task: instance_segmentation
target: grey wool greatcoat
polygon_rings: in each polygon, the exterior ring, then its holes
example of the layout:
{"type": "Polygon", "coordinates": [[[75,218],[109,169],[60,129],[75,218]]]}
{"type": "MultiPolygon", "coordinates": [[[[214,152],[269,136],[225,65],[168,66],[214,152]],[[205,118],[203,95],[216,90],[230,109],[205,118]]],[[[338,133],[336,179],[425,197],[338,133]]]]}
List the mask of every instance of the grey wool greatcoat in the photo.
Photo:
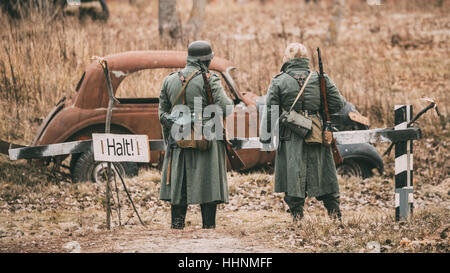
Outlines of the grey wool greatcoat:
{"type": "MultiPolygon", "coordinates": [[[[339,192],[337,176],[331,149],[320,144],[306,144],[304,140],[287,128],[280,128],[280,137],[286,140],[280,140],[275,161],[275,192],[283,192],[290,196],[305,198],[306,196],[315,197],[339,192]]],[[[297,81],[286,73],[291,72],[308,75],[309,69],[309,58],[296,58],[285,63],[282,68],[282,72],[272,79],[267,95],[266,102],[267,108],[263,113],[261,124],[261,141],[270,138],[270,134],[263,134],[263,132],[270,131],[270,127],[267,123],[271,116],[271,105],[280,105],[280,115],[284,109],[288,110],[294,101],[299,91],[299,85],[297,81]]],[[[293,109],[297,111],[302,110],[319,111],[318,115],[321,115],[320,88],[318,74],[312,70],[312,75],[307,84],[304,91],[304,109],[302,109],[302,103],[300,98],[293,109]]],[[[343,107],[345,100],[341,95],[333,82],[325,75],[327,90],[327,98],[330,114],[338,112],[343,107]]]]}
{"type": "MultiPolygon", "coordinates": [[[[170,201],[173,204],[181,204],[181,194],[183,179],[185,179],[186,184],[187,204],[201,204],[211,202],[221,203],[228,202],[228,188],[226,172],[226,157],[225,144],[219,140],[212,140],[212,144],[210,149],[206,151],[202,151],[193,149],[182,149],[177,147],[173,149],[170,184],[166,185],[168,161],[168,157],[166,152],[163,164],[160,194],[160,200],[170,201]]],[[[163,83],[159,99],[159,117],[168,115],[173,104],[181,104],[183,100],[175,101],[175,100],[182,86],[182,83],[177,73],[172,73],[166,77],[163,83]]],[[[186,104],[193,113],[194,109],[194,97],[201,97],[203,108],[208,105],[207,95],[204,86],[203,78],[200,74],[192,79],[187,86],[186,91],[186,104]]],[[[226,106],[233,104],[232,100],[228,98],[223,88],[219,76],[215,74],[211,74],[209,81],[211,88],[214,103],[225,113],[226,106]]],[[[194,70],[200,70],[200,64],[188,57],[186,66],[181,72],[186,79],[194,70]]],[[[163,131],[166,138],[171,128],[166,128],[163,124],[163,131]]]]}

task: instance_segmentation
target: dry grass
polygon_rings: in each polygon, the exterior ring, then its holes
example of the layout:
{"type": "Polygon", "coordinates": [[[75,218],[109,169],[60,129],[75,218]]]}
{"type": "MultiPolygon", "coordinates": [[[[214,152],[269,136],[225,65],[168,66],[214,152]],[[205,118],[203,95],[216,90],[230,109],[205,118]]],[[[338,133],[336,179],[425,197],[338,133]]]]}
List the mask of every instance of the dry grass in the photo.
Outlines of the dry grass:
{"type": "MultiPolygon", "coordinates": [[[[298,223],[293,223],[282,200],[282,194],[273,193],[273,181],[270,175],[258,172],[247,174],[228,173],[230,203],[219,205],[217,230],[207,236],[201,229],[201,219],[199,206],[189,206],[185,231],[180,233],[167,230],[170,224],[170,212],[168,204],[158,200],[160,173],[155,170],[142,170],[139,177],[125,180],[139,212],[147,227],[141,227],[123,191],[120,191],[121,221],[126,226],[118,227],[117,209],[112,214],[113,231],[105,232],[104,186],[92,183],[73,183],[62,180],[43,183],[50,173],[36,173],[34,169],[21,169],[26,178],[34,174],[36,181],[21,184],[2,177],[0,201],[0,252],[60,252],[63,244],[70,241],[79,241],[84,251],[109,251],[113,252],[128,251],[158,251],[158,247],[144,246],[145,242],[161,242],[174,240],[203,238],[209,240],[224,238],[237,238],[246,246],[258,246],[258,251],[307,252],[371,252],[367,245],[371,241],[379,242],[382,252],[449,252],[448,232],[450,207],[448,191],[450,180],[446,179],[438,186],[423,185],[415,191],[415,209],[410,221],[394,222],[393,180],[382,177],[376,177],[362,181],[356,179],[340,180],[343,220],[342,225],[328,218],[322,204],[314,199],[307,199],[304,219],[298,223]]],[[[3,166],[10,170],[22,165],[18,163],[8,163],[2,158],[3,166]]],[[[180,252],[193,250],[189,248],[176,248],[180,252]]],[[[240,251],[230,246],[224,245],[232,251],[240,251]]],[[[117,208],[115,192],[113,206],[117,208]]]]}
{"type": "MultiPolygon", "coordinates": [[[[384,252],[448,252],[448,234],[439,230],[449,224],[449,179],[450,167],[448,157],[450,137],[447,127],[449,108],[448,87],[450,81],[448,0],[440,7],[427,1],[388,1],[385,6],[371,7],[356,1],[348,1],[337,46],[322,43],[331,16],[329,2],[324,0],[317,6],[299,1],[286,1],[259,5],[257,0],[240,5],[232,1],[219,1],[207,7],[206,23],[201,36],[211,41],[216,55],[231,59],[240,70],[239,81],[241,90],[264,94],[272,77],[279,72],[284,46],[293,41],[304,42],[313,53],[318,45],[322,48],[325,68],[347,99],[355,104],[362,113],[370,117],[374,127],[392,126],[394,104],[413,104],[416,112],[427,104],[418,99],[424,96],[437,98],[443,117],[440,121],[433,112],[428,113],[419,121],[425,137],[414,146],[415,211],[411,221],[396,223],[393,219],[393,157],[385,159],[385,174],[362,181],[340,179],[344,217],[343,227],[327,218],[321,203],[309,198],[305,220],[298,224],[292,224],[280,194],[273,193],[273,177],[263,172],[246,174],[229,173],[230,203],[220,207],[218,232],[289,251],[314,252],[352,252],[369,251],[366,246],[369,241],[379,241],[384,252]]],[[[157,3],[137,0],[134,7],[124,1],[110,2],[111,19],[106,23],[66,16],[53,22],[38,15],[23,21],[8,21],[5,15],[0,18],[0,120],[0,138],[29,145],[41,121],[61,97],[71,95],[92,55],[100,56],[131,50],[186,49],[186,43],[168,47],[161,45],[158,38],[157,3]]],[[[2,155],[0,162],[0,251],[61,251],[59,242],[87,238],[104,238],[104,188],[100,185],[86,183],[72,184],[65,174],[22,162],[10,162],[2,155]]],[[[168,225],[168,205],[158,200],[160,174],[153,170],[143,170],[138,178],[126,180],[139,210],[151,229],[163,232],[168,225]]],[[[122,87],[131,96],[157,96],[162,77],[167,72],[162,70],[127,79],[122,87]]],[[[127,227],[136,230],[137,218],[128,216],[131,211],[122,191],[120,198],[123,206],[122,222],[129,220],[127,227]]],[[[188,228],[195,230],[200,226],[201,220],[198,207],[191,207],[188,216],[188,228]]],[[[189,7],[189,1],[180,1],[180,12],[189,7]]],[[[187,20],[188,12],[181,12],[183,23],[187,20]]],[[[386,148],[386,144],[376,145],[382,153],[386,148]]],[[[89,248],[90,242],[86,239],[83,248],[89,248]]]]}

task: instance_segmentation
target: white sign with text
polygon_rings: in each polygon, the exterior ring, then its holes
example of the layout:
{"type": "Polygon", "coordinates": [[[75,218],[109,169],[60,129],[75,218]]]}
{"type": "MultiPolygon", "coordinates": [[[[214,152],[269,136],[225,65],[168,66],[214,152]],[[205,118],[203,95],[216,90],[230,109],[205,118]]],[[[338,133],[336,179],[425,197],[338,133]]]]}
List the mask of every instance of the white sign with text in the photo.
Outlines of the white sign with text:
{"type": "Polygon", "coordinates": [[[144,135],[111,134],[92,134],[94,157],[94,161],[119,162],[150,162],[150,154],[148,136],[144,135]]]}

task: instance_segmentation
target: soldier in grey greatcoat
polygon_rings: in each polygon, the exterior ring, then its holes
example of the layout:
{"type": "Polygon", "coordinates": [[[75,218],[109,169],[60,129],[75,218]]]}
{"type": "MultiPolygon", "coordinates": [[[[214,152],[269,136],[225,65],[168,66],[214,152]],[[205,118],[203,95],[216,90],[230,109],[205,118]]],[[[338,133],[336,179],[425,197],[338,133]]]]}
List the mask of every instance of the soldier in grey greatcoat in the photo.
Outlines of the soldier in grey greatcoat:
{"type": "MultiPolygon", "coordinates": [[[[160,199],[171,202],[172,228],[179,229],[184,228],[187,208],[188,204],[201,204],[203,228],[215,228],[216,208],[218,203],[228,202],[228,189],[226,171],[226,153],[223,141],[219,140],[212,140],[211,146],[208,150],[203,151],[192,148],[184,148],[174,147],[171,152],[171,157],[166,153],[163,164],[161,189],[160,190],[160,199]]],[[[196,75],[188,82],[185,92],[184,104],[194,113],[194,98],[200,99],[203,109],[209,104],[204,82],[201,73],[194,74],[202,69],[207,70],[214,55],[208,41],[195,41],[189,45],[186,67],[177,73],[172,73],[166,77],[163,83],[159,99],[159,115],[163,130],[165,140],[169,137],[172,125],[170,118],[170,112],[173,105],[184,103],[181,98],[177,100],[177,96],[182,88],[183,82],[180,78],[187,79],[191,75],[196,75]]],[[[222,112],[226,113],[226,106],[234,103],[227,97],[218,75],[211,73],[208,81],[211,88],[212,96],[215,106],[220,108],[222,112]]],[[[203,124],[209,120],[203,117],[203,124]]]]}
{"type": "MultiPolygon", "coordinates": [[[[306,144],[304,140],[288,128],[280,125],[280,141],[277,151],[275,163],[275,192],[285,192],[284,198],[295,221],[303,217],[303,208],[306,196],[315,197],[323,202],[330,216],[334,215],[340,218],[341,214],[339,206],[339,190],[336,170],[331,148],[320,144],[306,144]]],[[[311,73],[311,77],[307,83],[303,95],[303,99],[299,99],[292,109],[305,115],[318,115],[321,121],[322,111],[318,73],[310,71],[307,49],[301,44],[293,43],[286,48],[283,65],[280,73],[272,79],[267,95],[266,102],[267,107],[262,117],[261,126],[260,142],[267,143],[272,142],[272,133],[270,129],[271,105],[279,105],[281,115],[282,109],[289,109],[299,93],[299,83],[293,76],[300,76],[304,79],[311,73]]],[[[330,114],[338,112],[343,107],[345,100],[329,77],[325,75],[326,81],[327,97],[330,114]]]]}

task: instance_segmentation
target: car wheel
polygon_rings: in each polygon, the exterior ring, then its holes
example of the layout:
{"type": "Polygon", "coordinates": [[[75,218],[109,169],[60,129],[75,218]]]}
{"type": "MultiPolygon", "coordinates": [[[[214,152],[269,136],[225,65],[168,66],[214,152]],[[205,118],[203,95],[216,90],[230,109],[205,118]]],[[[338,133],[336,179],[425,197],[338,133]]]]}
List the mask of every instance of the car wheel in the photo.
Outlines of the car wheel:
{"type": "MultiPolygon", "coordinates": [[[[94,160],[94,155],[92,151],[91,151],[80,154],[80,155],[74,164],[72,176],[75,182],[87,181],[96,182],[103,182],[107,180],[107,162],[98,162],[94,160]]],[[[126,176],[131,177],[138,175],[138,167],[137,163],[131,162],[117,162],[116,165],[118,171],[122,177],[126,176]]],[[[112,171],[111,179],[114,179],[114,176],[118,177],[117,173],[113,166],[111,166],[113,173],[112,171]]]]}
{"type": "Polygon", "coordinates": [[[101,0],[99,1],[102,8],[102,12],[101,19],[105,21],[109,18],[109,10],[107,4],[106,5],[105,0],[101,0]]]}
{"type": "Polygon", "coordinates": [[[365,179],[373,176],[373,174],[372,169],[370,165],[363,162],[362,162],[360,163],[359,164],[359,165],[362,171],[362,178],[365,179]]]}
{"type": "Polygon", "coordinates": [[[80,156],[80,154],[78,153],[74,154],[72,154],[71,157],[69,168],[71,174],[73,175],[74,171],[74,168],[76,163],[80,156]]]}
{"type": "Polygon", "coordinates": [[[363,178],[363,173],[362,169],[360,165],[354,161],[350,159],[346,159],[342,164],[337,167],[337,173],[342,177],[346,177],[346,178],[354,176],[355,177],[359,177],[363,178]]]}

